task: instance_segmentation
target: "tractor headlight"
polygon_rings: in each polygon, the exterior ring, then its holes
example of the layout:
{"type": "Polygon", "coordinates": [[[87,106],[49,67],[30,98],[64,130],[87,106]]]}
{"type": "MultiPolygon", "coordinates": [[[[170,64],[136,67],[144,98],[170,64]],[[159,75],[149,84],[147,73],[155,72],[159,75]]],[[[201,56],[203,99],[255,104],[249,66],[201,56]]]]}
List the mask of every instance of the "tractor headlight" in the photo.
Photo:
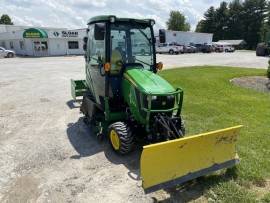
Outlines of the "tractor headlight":
{"type": "Polygon", "coordinates": [[[169,95],[168,97],[167,95],[167,100],[170,101],[174,100],[175,98],[175,96],[173,95],[169,95]]]}
{"type": "Polygon", "coordinates": [[[147,96],[147,100],[149,101],[153,101],[157,100],[157,96],[147,96]]]}
{"type": "Polygon", "coordinates": [[[166,104],[172,108],[174,106],[175,102],[175,95],[171,95],[167,96],[166,100],[166,104]]]}

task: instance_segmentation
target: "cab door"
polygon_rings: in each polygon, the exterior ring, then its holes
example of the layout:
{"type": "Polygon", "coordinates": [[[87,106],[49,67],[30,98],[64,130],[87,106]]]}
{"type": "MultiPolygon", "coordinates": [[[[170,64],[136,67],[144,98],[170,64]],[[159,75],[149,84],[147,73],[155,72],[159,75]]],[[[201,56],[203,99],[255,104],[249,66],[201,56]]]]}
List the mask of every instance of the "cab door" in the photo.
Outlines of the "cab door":
{"type": "MultiPolygon", "coordinates": [[[[88,41],[87,46],[86,67],[86,83],[95,99],[98,104],[102,104],[102,98],[104,98],[105,94],[105,81],[104,72],[102,67],[105,62],[105,38],[101,39],[95,39],[94,33],[95,25],[97,24],[91,24],[90,26],[89,24],[88,41]]],[[[104,26],[105,28],[105,23],[96,23],[100,25],[97,26],[104,26]]]]}

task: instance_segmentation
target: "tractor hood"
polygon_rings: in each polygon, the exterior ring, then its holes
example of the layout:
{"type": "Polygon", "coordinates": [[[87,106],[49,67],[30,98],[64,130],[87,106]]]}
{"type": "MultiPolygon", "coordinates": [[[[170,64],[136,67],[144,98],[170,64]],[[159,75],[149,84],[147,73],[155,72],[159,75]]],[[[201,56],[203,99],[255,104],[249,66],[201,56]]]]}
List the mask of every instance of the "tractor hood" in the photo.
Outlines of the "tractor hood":
{"type": "Polygon", "coordinates": [[[175,91],[175,88],[171,85],[164,79],[158,75],[150,71],[142,69],[138,69],[132,68],[134,69],[127,69],[124,74],[124,77],[129,81],[137,88],[142,92],[146,93],[147,94],[164,94],[171,93],[175,91]]]}

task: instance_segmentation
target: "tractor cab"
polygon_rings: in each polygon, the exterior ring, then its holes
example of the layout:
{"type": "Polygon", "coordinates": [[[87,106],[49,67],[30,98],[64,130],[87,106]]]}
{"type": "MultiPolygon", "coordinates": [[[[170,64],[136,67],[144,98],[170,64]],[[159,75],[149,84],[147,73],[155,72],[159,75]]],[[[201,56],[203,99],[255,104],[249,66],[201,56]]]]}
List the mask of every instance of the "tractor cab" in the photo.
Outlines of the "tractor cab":
{"type": "Polygon", "coordinates": [[[155,47],[155,41],[153,29],[154,22],[156,21],[148,19],[142,20],[135,19],[117,18],[114,16],[99,16],[90,19],[88,23],[87,36],[84,40],[85,44],[84,44],[86,64],[86,84],[90,89],[96,101],[100,105],[101,109],[105,104],[104,98],[107,97],[111,103],[115,102],[119,104],[119,100],[123,98],[122,91],[122,83],[123,75],[127,69],[141,69],[150,71],[156,74],[157,68],[161,68],[162,64],[156,64],[155,47]]]}
{"type": "Polygon", "coordinates": [[[118,75],[122,73],[125,68],[134,67],[140,68],[153,71],[155,69],[154,64],[154,54],[153,50],[154,46],[153,47],[154,41],[152,35],[151,26],[147,23],[139,23],[135,21],[130,21],[133,23],[119,22],[115,23],[111,25],[110,34],[110,42],[109,46],[110,46],[111,57],[110,58],[111,66],[110,75],[118,75]]]}

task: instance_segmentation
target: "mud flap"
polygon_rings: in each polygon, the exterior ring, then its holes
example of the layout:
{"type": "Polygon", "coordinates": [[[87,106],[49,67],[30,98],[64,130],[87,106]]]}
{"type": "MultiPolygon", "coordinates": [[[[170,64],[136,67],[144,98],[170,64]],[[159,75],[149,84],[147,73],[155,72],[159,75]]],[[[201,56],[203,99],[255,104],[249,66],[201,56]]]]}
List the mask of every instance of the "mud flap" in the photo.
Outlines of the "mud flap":
{"type": "Polygon", "coordinates": [[[224,129],[182,138],[175,140],[144,146],[140,162],[140,169],[142,181],[142,185],[146,193],[151,192],[185,182],[221,169],[231,167],[238,163],[239,159],[236,150],[236,145],[237,137],[242,126],[237,126],[224,129]]]}

